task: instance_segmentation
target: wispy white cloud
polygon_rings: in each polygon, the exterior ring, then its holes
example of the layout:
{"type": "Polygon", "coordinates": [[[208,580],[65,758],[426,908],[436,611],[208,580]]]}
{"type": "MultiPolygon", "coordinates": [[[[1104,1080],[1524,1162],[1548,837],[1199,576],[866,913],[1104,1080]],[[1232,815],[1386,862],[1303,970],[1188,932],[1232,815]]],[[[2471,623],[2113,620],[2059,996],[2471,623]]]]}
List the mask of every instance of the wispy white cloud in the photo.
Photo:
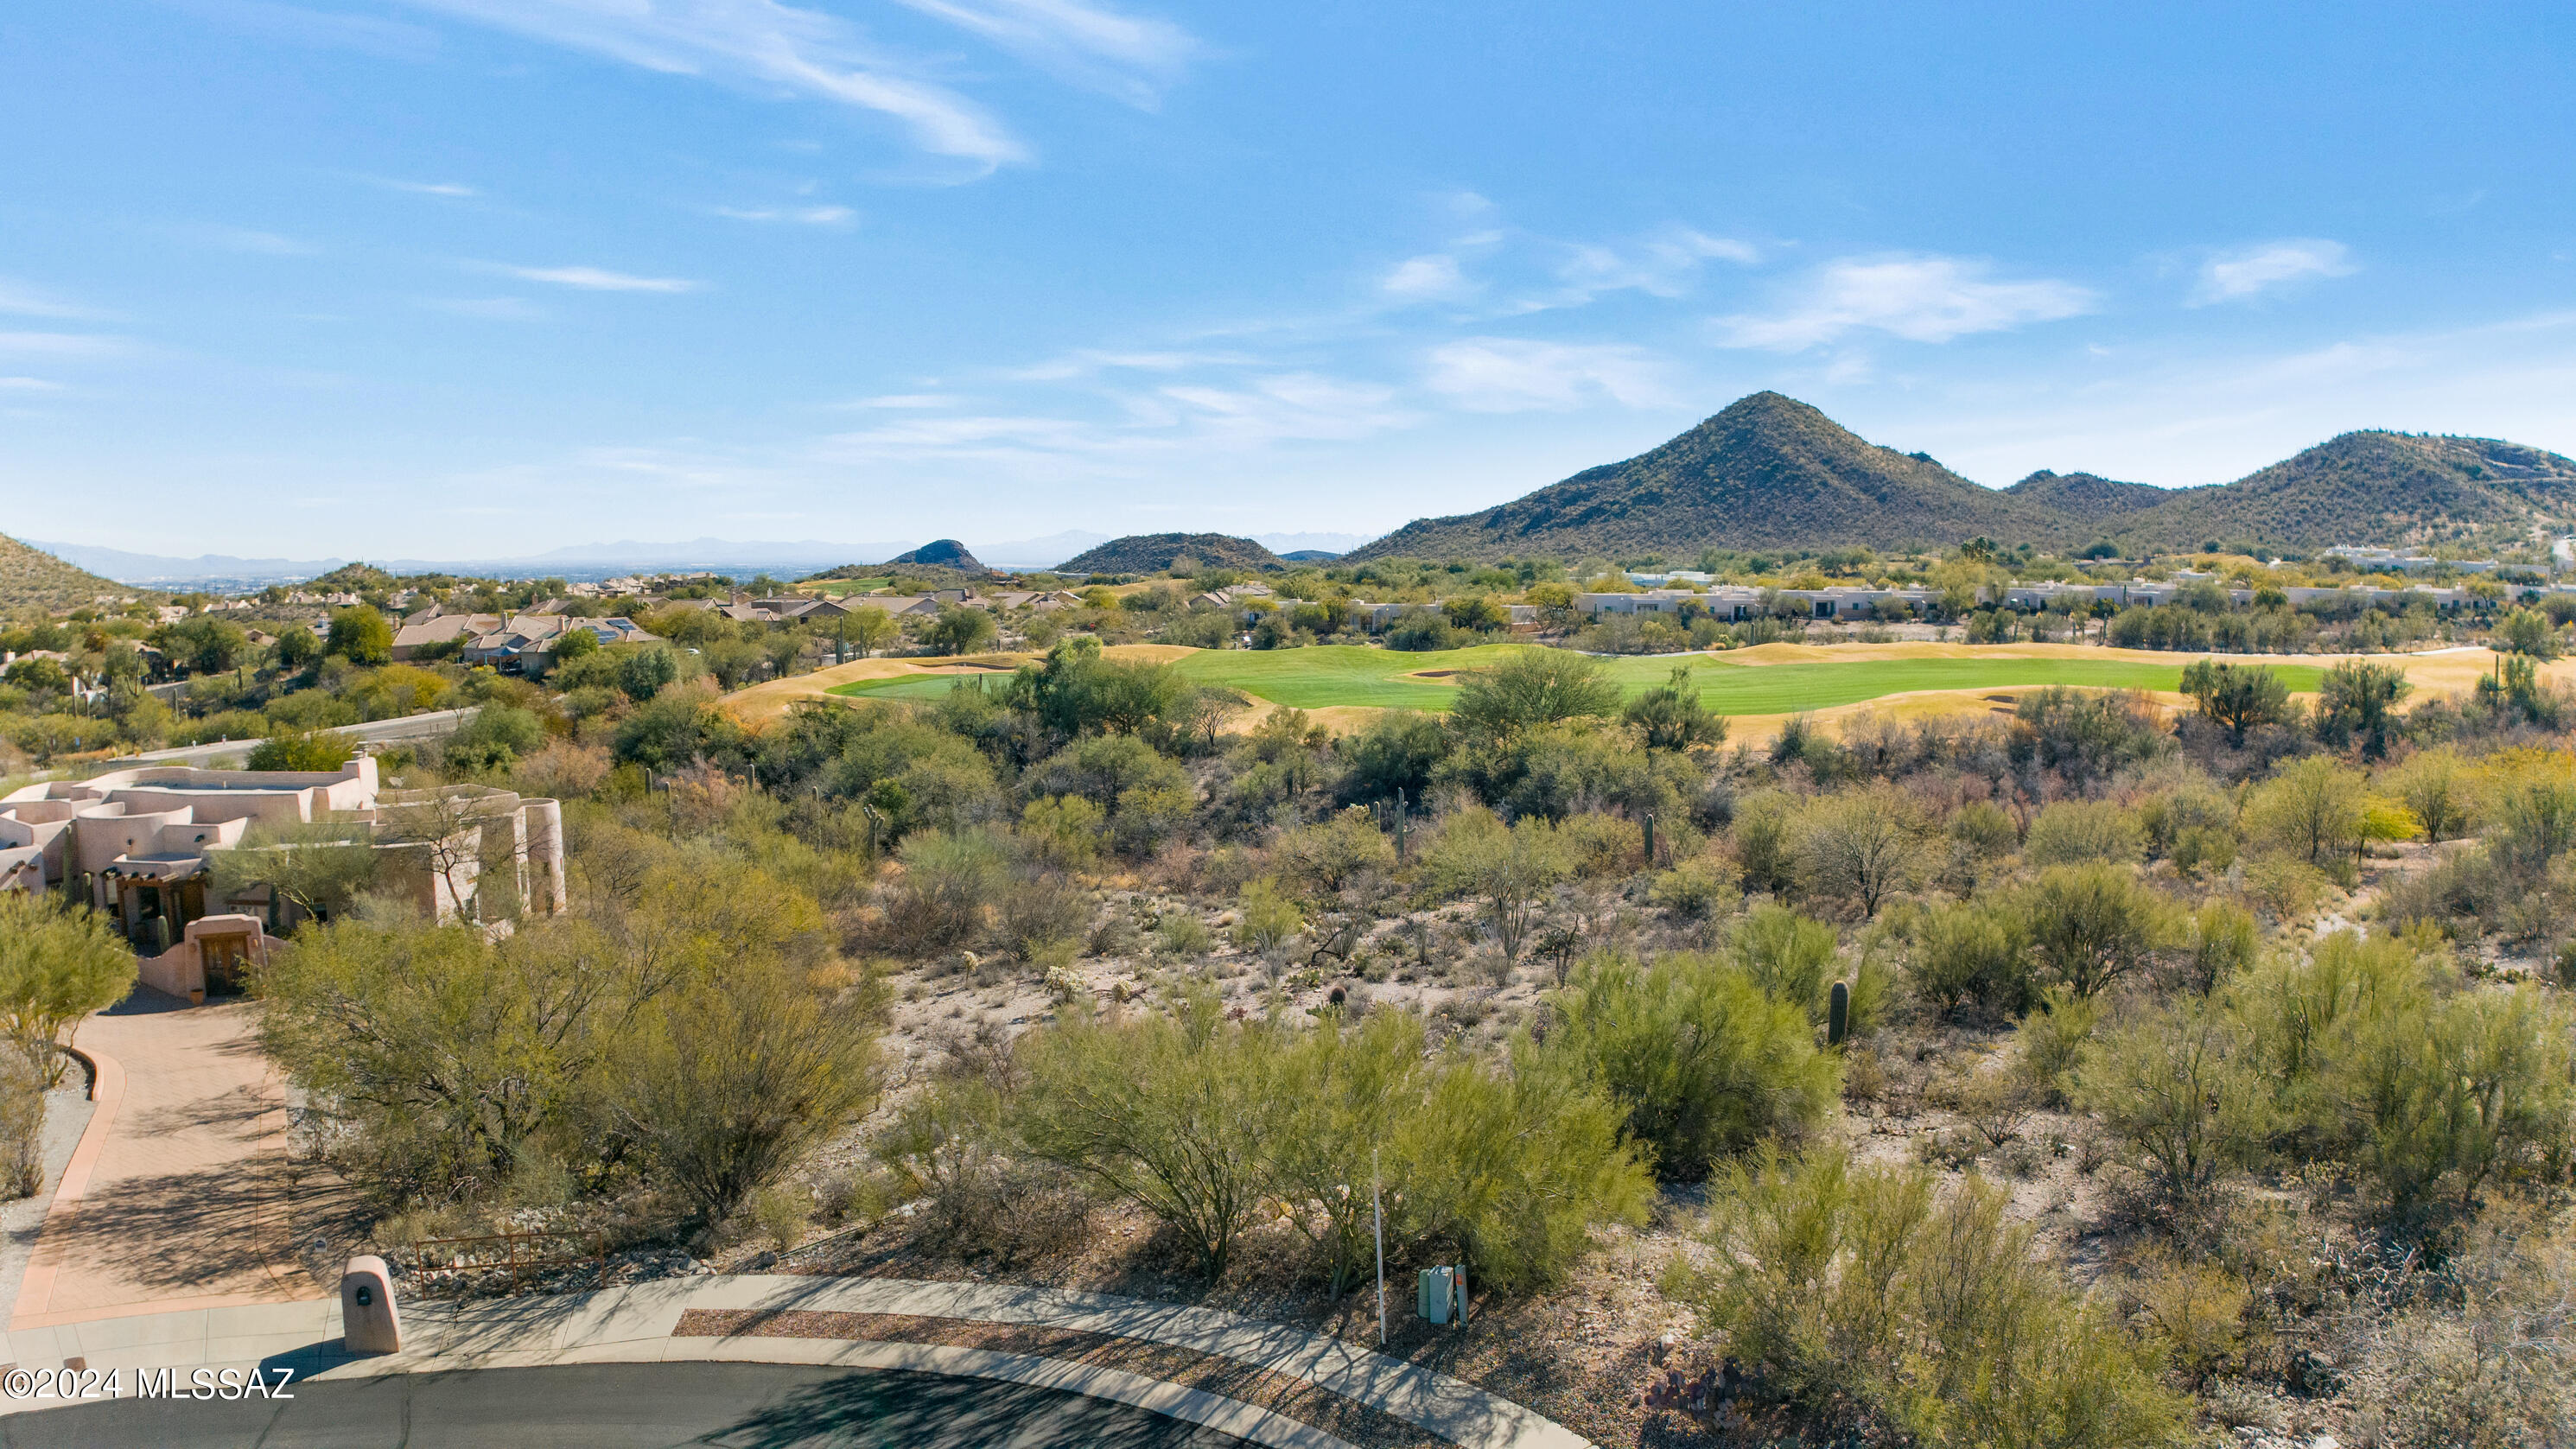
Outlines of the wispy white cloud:
{"type": "Polygon", "coordinates": [[[371,177],[366,179],[387,189],[408,193],[446,198],[472,198],[480,194],[477,188],[462,183],[446,182],[426,182],[371,177]]]}
{"type": "Polygon", "coordinates": [[[849,208],[836,205],[819,205],[802,207],[770,208],[743,208],[713,207],[714,214],[727,218],[758,223],[788,223],[819,226],[835,226],[847,224],[855,219],[856,213],[849,208]]]}
{"type": "Polygon", "coordinates": [[[1161,94],[1202,52],[1200,44],[1184,30],[1163,20],[1126,14],[1104,6],[1072,3],[1068,0],[899,0],[911,8],[948,21],[980,35],[1041,69],[1147,110],[1157,105],[1161,94]]]}
{"type": "Polygon", "coordinates": [[[1139,418],[1149,423],[1171,420],[1236,446],[1286,441],[1355,440],[1382,432],[1407,420],[1407,412],[1395,404],[1395,391],[1383,386],[1302,372],[1260,377],[1238,387],[1171,386],[1160,389],[1158,396],[1178,405],[1180,411],[1166,415],[1143,400],[1136,400],[1139,418]]]}
{"type": "Polygon", "coordinates": [[[1622,345],[1579,345],[1480,336],[1435,347],[1429,354],[1425,385],[1460,408],[1475,412],[1567,411],[1608,400],[1631,408],[1669,406],[1678,400],[1667,364],[1640,349],[1622,345]]]}
{"type": "MultiPolygon", "coordinates": [[[[707,77],[855,107],[895,119],[923,151],[972,163],[984,171],[1030,159],[1028,150],[998,118],[936,76],[937,66],[871,42],[857,25],[830,13],[767,0],[409,0],[415,5],[662,72],[707,77]]],[[[1196,49],[1176,27],[1067,0],[907,0],[915,9],[938,16],[1052,68],[1146,105],[1196,49]]]]}
{"type": "Polygon", "coordinates": [[[65,320],[78,320],[99,316],[95,311],[66,301],[37,289],[0,278],[0,313],[65,320]]]}
{"type": "Polygon", "coordinates": [[[0,331],[0,352],[73,358],[117,356],[131,351],[131,345],[121,338],[100,335],[34,331],[0,331]]]}
{"type": "Polygon", "coordinates": [[[1558,305],[1584,303],[1608,292],[1632,289],[1665,299],[1684,295],[1706,262],[1719,260],[1753,266],[1763,258],[1757,246],[1740,240],[1712,236],[1688,227],[1672,227],[1631,248],[1585,243],[1571,244],[1568,257],[1557,270],[1567,294],[1558,305]]]}
{"type": "Polygon", "coordinates": [[[698,289],[701,283],[686,279],[642,276],[589,266],[574,265],[555,267],[501,266],[496,271],[527,281],[590,291],[664,293],[682,293],[698,289]]]}
{"type": "Polygon", "coordinates": [[[319,247],[278,233],[263,230],[216,225],[196,228],[195,233],[210,244],[229,250],[248,254],[276,256],[307,256],[317,254],[319,247]]]}
{"type": "Polygon", "coordinates": [[[1041,363],[1005,371],[1004,376],[1017,381],[1065,381],[1121,372],[1178,372],[1200,367],[1248,365],[1257,359],[1246,353],[1182,350],[1080,349],[1041,363]]]}
{"type": "Polygon", "coordinates": [[[911,410],[939,409],[953,406],[960,400],[953,395],[932,393],[881,395],[859,400],[854,406],[874,409],[911,410]]]}
{"type": "Polygon", "coordinates": [[[2331,240],[2292,238],[2261,243],[2213,255],[2203,264],[2189,304],[2196,307],[2251,298],[2280,286],[2311,279],[2350,275],[2359,269],[2345,244],[2331,240]]]}
{"type": "Polygon", "coordinates": [[[62,384],[45,379],[29,376],[0,376],[0,392],[39,393],[59,392],[64,390],[62,384]]]}
{"type": "Polygon", "coordinates": [[[1478,288],[1464,275],[1459,258],[1447,253],[1432,253],[1413,257],[1396,264],[1382,279],[1379,289],[1387,298],[1407,303],[1458,299],[1472,293],[1478,288]]]}
{"type": "Polygon", "coordinates": [[[1911,341],[1940,343],[1970,334],[2011,330],[2030,323],[2078,316],[2093,310],[2099,300],[2090,289],[2056,279],[1997,279],[1985,260],[1933,255],[1897,255],[1836,260],[1805,278],[1777,311],[1715,319],[1716,340],[1723,346],[1792,352],[1831,342],[1858,331],[1878,331],[1911,341]]]}

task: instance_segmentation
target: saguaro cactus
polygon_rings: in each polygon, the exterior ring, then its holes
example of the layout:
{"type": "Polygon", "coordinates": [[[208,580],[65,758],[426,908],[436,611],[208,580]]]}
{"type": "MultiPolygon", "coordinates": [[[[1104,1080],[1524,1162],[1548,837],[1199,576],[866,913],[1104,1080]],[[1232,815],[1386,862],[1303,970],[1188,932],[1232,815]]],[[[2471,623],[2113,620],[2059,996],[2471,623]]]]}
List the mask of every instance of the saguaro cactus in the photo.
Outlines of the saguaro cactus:
{"type": "Polygon", "coordinates": [[[1840,1045],[1847,1035],[1849,1020],[1850,992],[1846,982],[1838,980],[1832,984],[1829,998],[1828,1041],[1831,1045],[1840,1045]]]}

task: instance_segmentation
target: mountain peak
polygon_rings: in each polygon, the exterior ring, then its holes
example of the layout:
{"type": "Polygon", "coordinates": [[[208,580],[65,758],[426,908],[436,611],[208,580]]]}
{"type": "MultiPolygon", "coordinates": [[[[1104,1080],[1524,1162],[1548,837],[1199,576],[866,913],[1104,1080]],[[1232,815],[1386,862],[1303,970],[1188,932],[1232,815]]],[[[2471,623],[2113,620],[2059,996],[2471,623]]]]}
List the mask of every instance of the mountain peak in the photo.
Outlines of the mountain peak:
{"type": "Polygon", "coordinates": [[[1863,546],[1889,552],[1951,545],[1978,536],[2064,549],[2108,539],[2130,549],[2182,552],[2215,541],[2231,546],[2311,550],[2339,543],[2411,544],[2528,541],[2538,530],[2576,531],[2576,460],[2501,440],[2369,431],[2348,432],[2231,483],[2173,490],[2088,473],[2042,470],[1999,492],[1974,484],[1922,452],[1900,452],[1860,438],[1811,405],[1773,391],[1749,394],[1645,454],[1593,468],[1476,514],[1418,520],[1347,555],[1353,560],[1397,556],[1488,561],[1513,556],[1693,559],[1707,548],[1755,551],[1863,546]]]}

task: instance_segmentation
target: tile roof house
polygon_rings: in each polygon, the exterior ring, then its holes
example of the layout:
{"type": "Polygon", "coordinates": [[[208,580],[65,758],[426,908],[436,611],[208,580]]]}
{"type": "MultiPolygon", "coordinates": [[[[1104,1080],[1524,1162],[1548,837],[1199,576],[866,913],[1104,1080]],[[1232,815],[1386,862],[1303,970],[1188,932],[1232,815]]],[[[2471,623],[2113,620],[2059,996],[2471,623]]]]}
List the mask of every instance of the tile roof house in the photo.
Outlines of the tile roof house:
{"type": "Polygon", "coordinates": [[[555,615],[519,615],[468,639],[458,658],[467,665],[488,665],[506,673],[542,672],[551,666],[562,637],[576,630],[588,630],[601,645],[652,642],[658,639],[627,618],[578,618],[555,615]]]}

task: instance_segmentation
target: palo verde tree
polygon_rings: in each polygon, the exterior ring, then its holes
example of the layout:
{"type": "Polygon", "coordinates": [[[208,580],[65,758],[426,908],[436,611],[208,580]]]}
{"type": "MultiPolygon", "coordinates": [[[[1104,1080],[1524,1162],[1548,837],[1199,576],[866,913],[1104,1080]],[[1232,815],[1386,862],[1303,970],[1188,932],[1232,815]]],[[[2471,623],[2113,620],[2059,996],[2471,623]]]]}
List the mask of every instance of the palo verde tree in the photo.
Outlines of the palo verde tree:
{"type": "Polygon", "coordinates": [[[2182,692],[2194,699],[2202,716],[2228,730],[2231,745],[2242,747],[2248,732],[2255,727],[2281,723],[2288,717],[2288,691],[2285,683],[2268,667],[2228,663],[2204,658],[2185,667],[2180,683],[2182,692]]]}

